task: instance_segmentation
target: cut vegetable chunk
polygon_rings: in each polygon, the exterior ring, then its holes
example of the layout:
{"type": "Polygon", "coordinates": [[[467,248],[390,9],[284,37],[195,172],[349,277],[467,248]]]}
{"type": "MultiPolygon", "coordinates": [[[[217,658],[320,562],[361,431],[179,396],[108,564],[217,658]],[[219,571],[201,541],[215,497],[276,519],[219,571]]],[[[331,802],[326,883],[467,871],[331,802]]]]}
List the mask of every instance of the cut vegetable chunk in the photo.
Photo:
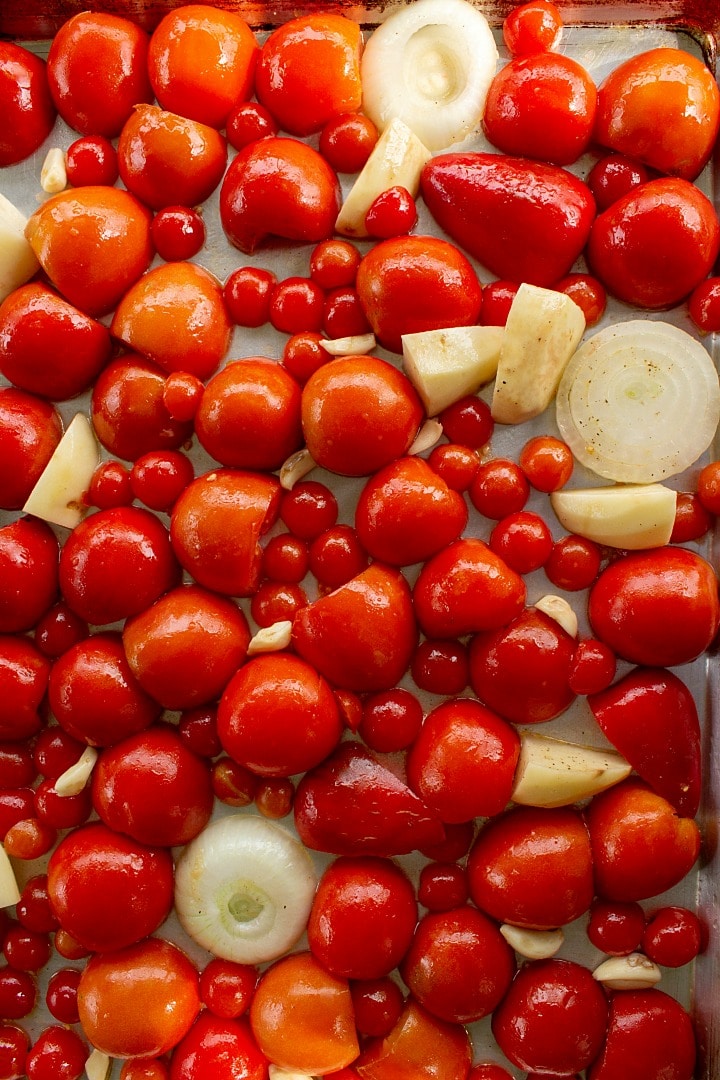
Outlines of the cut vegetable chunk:
{"type": "Polygon", "coordinates": [[[669,543],[675,520],[677,493],[662,484],[629,484],[616,486],[556,491],[550,497],[552,506],[559,521],[568,531],[607,546],[629,550],[659,547],[669,543]]]}
{"type": "Polygon", "coordinates": [[[83,519],[86,508],[83,499],[99,461],[99,449],[91,424],[83,414],[78,413],[71,422],[46,467],[28,497],[23,508],[24,512],[72,530],[83,519]]]}
{"type": "Polygon", "coordinates": [[[631,766],[617,751],[570,743],[525,730],[521,736],[521,746],[512,795],[514,803],[533,806],[554,807],[570,805],[582,799],[588,798],[618,783],[630,774],[631,766]]]}
{"type": "Polygon", "coordinates": [[[474,325],[454,327],[402,335],[403,367],[423,402],[428,416],[434,416],[459,399],[476,391],[495,377],[504,335],[503,327],[474,325]]]}
{"type": "Polygon", "coordinates": [[[18,208],[0,192],[0,302],[6,298],[12,291],[30,279],[39,269],[39,261],[24,234],[27,220],[18,208]]]}

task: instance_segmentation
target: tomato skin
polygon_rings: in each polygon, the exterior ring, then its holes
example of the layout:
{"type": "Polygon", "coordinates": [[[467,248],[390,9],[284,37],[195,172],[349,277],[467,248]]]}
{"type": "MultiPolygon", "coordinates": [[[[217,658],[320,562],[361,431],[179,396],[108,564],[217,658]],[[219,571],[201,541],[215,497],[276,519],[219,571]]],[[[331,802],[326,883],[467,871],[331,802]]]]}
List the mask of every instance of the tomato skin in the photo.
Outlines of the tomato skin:
{"type": "Polygon", "coordinates": [[[526,592],[524,580],[506,565],[483,541],[475,538],[463,537],[449,545],[425,563],[417,579],[413,593],[416,617],[423,632],[428,638],[453,638],[506,625],[523,610],[526,592]]]}
{"type": "Polygon", "coordinates": [[[701,60],[680,49],[661,47],[642,52],[622,63],[609,74],[600,87],[594,137],[597,142],[663,173],[694,180],[708,161],[717,136],[720,119],[720,92],[710,71],[701,60]]]}
{"type": "Polygon", "coordinates": [[[522,1069],[566,1076],[579,1071],[591,1064],[602,1047],[606,1029],[608,1010],[605,994],[589,970],[574,962],[554,959],[527,962],[519,971],[508,993],[493,1016],[492,1029],[500,1047],[514,1065],[522,1069]]]}
{"type": "Polygon", "coordinates": [[[440,1020],[410,998],[393,1028],[386,1037],[368,1042],[354,1065],[356,1073],[363,1080],[434,1080],[437,1076],[447,1080],[466,1080],[473,1054],[470,1038],[465,1026],[440,1020]]]}
{"type": "Polygon", "coordinates": [[[588,603],[588,612],[593,632],[623,658],[637,664],[669,667],[690,662],[700,655],[713,641],[720,622],[720,607],[717,578],[711,565],[701,556],[690,549],[669,546],[650,551],[628,554],[610,564],[600,575],[591,590],[588,603]]]}
{"type": "Polygon", "coordinates": [[[457,1023],[470,1023],[488,1015],[498,1006],[508,989],[515,971],[514,955],[494,922],[481,912],[466,904],[448,912],[428,913],[419,922],[413,940],[401,966],[404,981],[422,1006],[441,1020],[457,1023]]]}
{"type": "Polygon", "coordinates": [[[705,195],[686,179],[661,177],[639,186],[617,201],[597,217],[591,228],[586,254],[591,270],[610,293],[628,304],[647,309],[664,309],[679,303],[707,276],[715,263],[720,245],[720,227],[715,210],[705,195]]]}
{"type": "Polygon", "coordinates": [[[587,911],[593,898],[593,874],[590,838],[581,814],[576,808],[544,808],[514,807],[483,825],[469,854],[467,867],[471,899],[478,907],[495,919],[526,927],[551,928],[567,924],[587,911]]]}
{"type": "Polygon", "coordinates": [[[434,808],[444,822],[459,823],[477,817],[489,817],[501,812],[510,800],[514,776],[520,749],[519,736],[509,724],[478,702],[468,698],[444,702],[426,715],[422,729],[410,749],[407,760],[408,780],[411,786],[430,807],[434,808]]]}
{"type": "Polygon", "coordinates": [[[485,133],[493,145],[506,154],[546,161],[559,165],[569,165],[578,159],[588,147],[593,131],[597,101],[597,90],[586,69],[567,55],[551,52],[538,52],[531,55],[514,58],[498,72],[489,88],[482,122],[485,133]]]}
{"type": "Polygon", "coordinates": [[[262,46],[255,75],[255,86],[258,99],[276,119],[282,129],[294,135],[303,136],[317,132],[336,115],[360,110],[362,98],[360,79],[360,56],[362,49],[362,34],[358,24],[345,16],[329,12],[321,12],[291,19],[271,33],[262,46]]]}
{"type": "Polygon", "coordinates": [[[50,663],[27,637],[2,633],[0,637],[0,739],[14,741],[27,738],[37,733],[43,725],[43,718],[40,710],[47,687],[50,670],[50,663]]]}
{"type": "Polygon", "coordinates": [[[358,269],[356,287],[367,319],[380,343],[391,352],[402,353],[401,334],[459,325],[471,325],[477,321],[481,307],[482,289],[472,265],[463,253],[449,241],[437,237],[413,235],[395,237],[381,241],[364,256],[358,269]]]}
{"type": "Polygon", "coordinates": [[[53,530],[42,520],[29,517],[24,517],[0,527],[0,633],[24,632],[34,627],[50,608],[57,595],[59,545],[53,530]]]}
{"type": "Polygon", "coordinates": [[[148,36],[137,24],[120,16],[98,12],[83,11],[73,16],[62,25],[54,37],[48,54],[47,71],[51,93],[59,113],[70,126],[85,135],[100,135],[111,138],[117,135],[136,104],[152,101],[152,93],[147,72],[148,36]]]}
{"type": "Polygon", "coordinates": [[[55,122],[56,112],[48,82],[46,64],[42,59],[23,47],[11,41],[3,41],[0,45],[0,100],[3,117],[3,129],[0,138],[0,167],[7,167],[25,159],[38,149],[51,132],[55,122]]]}
{"type": "Polygon", "coordinates": [[[286,777],[306,771],[323,761],[339,742],[343,731],[336,702],[329,684],[306,662],[289,653],[279,652],[252,658],[231,679],[220,700],[217,717],[218,733],[224,750],[235,761],[262,776],[286,777]]]}
{"type": "Polygon", "coordinates": [[[169,852],[162,848],[146,846],[111,830],[101,823],[91,823],[74,830],[63,838],[53,852],[48,863],[48,892],[52,908],[61,926],[89,951],[98,952],[118,949],[139,941],[158,928],[171,910],[173,901],[173,864],[169,852]]]}
{"type": "Polygon", "coordinates": [[[438,155],[425,165],[421,177],[421,193],[432,215],[445,232],[499,278],[525,282],[548,287],[568,273],[585,246],[595,214],[595,204],[587,185],[559,166],[503,155],[468,152],[438,155]]]}
{"type": "Polygon", "coordinates": [[[170,1065],[170,1080],[201,1080],[208,1075],[217,1080],[267,1080],[267,1059],[258,1048],[247,1021],[243,1019],[219,1018],[205,1010],[200,1013],[188,1032],[174,1050],[170,1065]]]}
{"type": "Polygon", "coordinates": [[[412,938],[417,919],[417,906],[413,886],[403,870],[394,862],[374,856],[339,857],[326,869],[319,883],[307,927],[309,947],[316,959],[335,976],[356,980],[377,979],[391,972],[405,955],[412,938]]]}
{"type": "Polygon", "coordinates": [[[696,1058],[696,1039],[691,1019],[685,1010],[676,1000],[656,987],[613,994],[610,1000],[607,1037],[600,1054],[588,1070],[588,1080],[618,1080],[629,1075],[666,1078],[670,1080],[689,1080],[694,1074],[696,1058]]]}
{"type": "Polygon", "coordinates": [[[0,456],[4,466],[0,481],[0,509],[21,509],[60,441],[63,431],[62,417],[53,404],[14,387],[0,388],[0,456]]]}

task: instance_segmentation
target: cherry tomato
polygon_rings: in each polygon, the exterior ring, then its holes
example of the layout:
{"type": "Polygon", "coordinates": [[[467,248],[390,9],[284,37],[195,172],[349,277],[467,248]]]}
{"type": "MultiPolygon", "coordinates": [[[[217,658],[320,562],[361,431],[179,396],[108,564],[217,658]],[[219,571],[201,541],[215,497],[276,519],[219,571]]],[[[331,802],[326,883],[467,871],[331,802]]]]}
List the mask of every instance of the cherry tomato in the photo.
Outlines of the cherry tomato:
{"type": "Polygon", "coordinates": [[[211,1076],[216,1080],[238,1080],[238,1074],[245,1080],[264,1080],[267,1075],[268,1060],[258,1047],[248,1024],[244,1019],[222,1018],[213,1015],[207,1010],[203,1010],[173,1052],[170,1070],[170,1080],[199,1080],[203,1075],[211,1076]]]}
{"type": "Polygon", "coordinates": [[[396,185],[385,190],[374,199],[365,217],[365,228],[371,237],[382,239],[405,235],[411,231],[417,222],[417,210],[413,196],[404,186],[396,185]]]}
{"type": "Polygon", "coordinates": [[[556,587],[571,591],[577,591],[589,587],[596,580],[601,568],[602,556],[600,547],[594,542],[578,536],[571,534],[557,540],[544,567],[547,577],[556,587]]]}
{"type": "Polygon", "coordinates": [[[367,568],[369,561],[367,553],[361,544],[354,528],[348,525],[336,525],[322,533],[311,542],[309,550],[309,568],[323,590],[333,589],[348,582],[367,568]]]}
{"type": "Polygon", "coordinates": [[[530,493],[529,484],[521,468],[511,461],[501,458],[494,458],[480,464],[468,493],[473,506],[484,516],[498,520],[523,509],[530,493]]]}
{"type": "Polygon", "coordinates": [[[350,985],[357,1030],[364,1036],[383,1037],[391,1031],[403,1010],[404,1001],[402,992],[396,982],[390,976],[377,979],[357,981],[350,985]]]}
{"type": "Polygon", "coordinates": [[[267,777],[260,780],[257,786],[254,799],[255,805],[259,813],[272,820],[278,820],[287,816],[292,812],[295,794],[295,788],[293,783],[289,778],[267,777]]]}
{"type": "Polygon", "coordinates": [[[561,12],[551,0],[530,0],[513,8],[503,22],[502,30],[504,42],[512,56],[519,56],[541,51],[549,51],[557,47],[562,33],[563,23],[561,12]]]}
{"type": "Polygon", "coordinates": [[[290,334],[308,331],[319,331],[322,324],[323,308],[325,296],[323,290],[311,279],[298,276],[291,276],[280,281],[273,290],[270,301],[269,317],[271,323],[276,330],[290,334]]]}
{"type": "Polygon", "coordinates": [[[521,448],[518,463],[533,488],[546,493],[558,490],[566,484],[572,475],[574,460],[570,448],[561,440],[551,435],[541,435],[530,438],[521,448]]]}
{"type": "Polygon", "coordinates": [[[230,316],[237,325],[249,327],[259,327],[269,320],[271,294],[277,282],[276,276],[270,271],[258,267],[246,266],[234,270],[229,276],[224,285],[223,296],[230,316]]]}
{"type": "Polygon", "coordinates": [[[461,641],[436,641],[427,639],[420,642],[413,656],[411,671],[412,679],[418,687],[432,693],[447,696],[463,693],[469,682],[469,664],[467,647],[461,641]]]}
{"type": "Polygon", "coordinates": [[[618,1077],[645,1073],[650,1076],[665,1076],[669,1080],[688,1080],[694,1074],[696,1058],[696,1040],[692,1022],[687,1012],[676,1000],[657,988],[651,988],[614,994],[610,999],[607,1035],[600,1054],[588,1070],[588,1080],[614,1080],[618,1077]]]}
{"type": "Polygon", "coordinates": [[[159,367],[136,354],[129,353],[109,363],[95,382],[91,403],[91,416],[94,430],[103,446],[111,453],[126,460],[134,460],[150,450],[177,449],[187,441],[192,431],[191,416],[182,418],[171,415],[165,402],[166,378],[159,367]]]}
{"type": "Polygon", "coordinates": [[[592,694],[603,690],[613,682],[616,670],[616,657],[613,651],[602,642],[588,637],[578,642],[571,664],[568,676],[568,685],[575,694],[592,694]]]}
{"type": "Polygon", "coordinates": [[[5,1020],[11,1020],[22,1019],[30,1014],[34,1009],[37,997],[37,986],[34,977],[28,973],[16,971],[6,966],[0,969],[0,1012],[5,1020]]]}
{"type": "Polygon", "coordinates": [[[25,517],[0,527],[0,633],[24,632],[32,628],[50,608],[57,594],[59,544],[51,528],[39,519],[25,517]]]}
{"type": "Polygon", "coordinates": [[[552,534],[543,519],[538,515],[529,511],[518,511],[501,519],[494,527],[490,535],[489,545],[512,569],[521,574],[527,574],[542,567],[550,556],[553,546],[552,534]]]}
{"type": "Polygon", "coordinates": [[[215,1016],[226,1019],[237,1018],[248,1009],[258,976],[258,970],[251,965],[237,963],[215,957],[206,964],[200,975],[199,989],[202,1002],[215,1016]]]}
{"type": "Polygon", "coordinates": [[[354,285],[362,256],[357,247],[345,240],[335,238],[319,242],[313,249],[310,256],[310,278],[324,289],[328,290],[354,285]]]}
{"type": "Polygon", "coordinates": [[[282,362],[283,366],[301,386],[305,384],[311,375],[322,366],[329,362],[330,356],[322,345],[323,337],[321,333],[314,331],[306,331],[290,336],[283,347],[282,362]]]}
{"type": "Polygon", "coordinates": [[[112,142],[103,135],[86,135],[76,140],[69,146],[65,156],[65,162],[68,181],[75,187],[94,185],[113,186],[119,177],[117,152],[112,142]]]}
{"type": "Polygon", "coordinates": [[[706,934],[700,919],[692,910],[676,905],[671,905],[659,909],[652,913],[645,928],[642,939],[642,950],[650,960],[665,967],[676,968],[691,962],[703,949],[706,934]]]}
{"type": "Polygon", "coordinates": [[[425,863],[420,872],[418,886],[418,901],[430,911],[448,911],[466,904],[469,898],[467,876],[464,868],[454,863],[425,863]]]}
{"type": "Polygon", "coordinates": [[[0,789],[30,786],[38,776],[31,748],[20,743],[4,742],[0,744],[0,789]]]}
{"type": "Polygon", "coordinates": [[[6,387],[0,390],[0,453],[4,466],[0,482],[0,509],[17,509],[21,508],[41,475],[60,441],[62,434],[62,420],[56,408],[50,403],[22,390],[6,387]]]}
{"type": "Polygon", "coordinates": [[[328,487],[314,480],[303,480],[294,485],[290,491],[283,494],[280,510],[280,518],[294,536],[306,540],[314,539],[327,529],[332,527],[336,522],[338,514],[338,505],[335,495],[328,487]]]}
{"type": "Polygon", "coordinates": [[[26,1070],[28,1080],[81,1080],[89,1053],[86,1043],[75,1031],[59,1025],[51,1025],[40,1034],[26,1058],[26,1070]]]}
{"type": "Polygon", "coordinates": [[[304,589],[299,584],[266,581],[261,584],[251,599],[250,608],[252,617],[259,627],[269,627],[278,622],[285,621],[292,622],[298,611],[308,603],[308,598],[304,589]]]}
{"type": "Polygon", "coordinates": [[[616,201],[650,179],[652,175],[644,165],[621,154],[609,154],[600,158],[593,166],[588,176],[588,184],[596,201],[599,212],[605,210],[616,201]]]}
{"type": "Polygon", "coordinates": [[[152,451],[140,456],[134,463],[129,473],[129,479],[132,495],[146,506],[154,510],[170,511],[182,493],[194,478],[194,468],[191,459],[179,451],[168,450],[166,451],[152,451]]]}
{"type": "Polygon", "coordinates": [[[494,421],[489,407],[485,401],[473,394],[460,398],[441,412],[439,418],[443,427],[443,432],[451,442],[474,450],[479,450],[490,442],[494,429],[494,421]]]}
{"type": "Polygon", "coordinates": [[[6,167],[26,159],[38,149],[51,132],[55,122],[56,112],[50,91],[45,61],[19,44],[4,40],[0,45],[0,101],[4,119],[2,135],[0,135],[0,167],[6,167]]]}
{"type": "Polygon", "coordinates": [[[226,132],[229,143],[238,151],[256,140],[278,134],[279,128],[276,120],[264,106],[257,102],[249,101],[238,104],[229,114],[226,121],[226,132]]]}
{"type": "Polygon", "coordinates": [[[40,710],[47,689],[50,670],[49,660],[40,653],[29,638],[19,635],[2,634],[0,638],[0,739],[12,741],[24,739],[39,732],[43,724],[43,716],[40,710]]]}
{"type": "Polygon", "coordinates": [[[21,1080],[26,1074],[26,1066],[27,1054],[30,1047],[30,1039],[26,1032],[16,1024],[4,1023],[0,1025],[0,1074],[10,1080],[21,1080]]]}
{"type": "Polygon", "coordinates": [[[59,601],[51,607],[39,621],[35,630],[35,642],[40,651],[51,659],[55,659],[87,636],[89,631],[87,623],[69,609],[63,601],[59,601]]]}
{"type": "Polygon", "coordinates": [[[463,492],[469,489],[480,466],[480,459],[476,451],[456,443],[445,443],[433,448],[428,457],[428,464],[445,482],[449,487],[456,491],[463,492]]]}
{"type": "Polygon", "coordinates": [[[320,132],[319,147],[321,154],[338,173],[357,173],[364,167],[377,142],[379,134],[374,123],[361,113],[349,112],[330,118],[320,132]]]}
{"type": "Polygon", "coordinates": [[[51,1015],[56,1019],[65,1024],[77,1024],[79,1020],[77,1004],[77,990],[81,975],[80,970],[73,968],[58,969],[49,979],[46,994],[46,1002],[51,1015]]]}
{"type": "Polygon", "coordinates": [[[588,274],[577,273],[568,275],[558,281],[554,286],[556,290],[570,297],[582,309],[587,327],[593,326],[599,322],[606,310],[607,300],[605,289],[598,279],[588,274]]]}
{"type": "Polygon", "coordinates": [[[483,288],[483,298],[479,322],[484,325],[490,325],[505,326],[511,305],[519,286],[518,282],[499,280],[490,282],[483,288]]]}
{"type": "Polygon", "coordinates": [[[49,934],[28,929],[21,926],[14,926],[9,929],[4,938],[3,945],[3,952],[9,965],[16,970],[36,972],[43,968],[49,961],[51,953],[51,946],[49,934]]]}
{"type": "Polygon", "coordinates": [[[698,496],[702,504],[708,512],[715,515],[720,514],[720,462],[714,461],[704,466],[700,471],[697,481],[698,496]]]}
{"type": "Polygon", "coordinates": [[[286,583],[298,583],[303,580],[309,569],[309,556],[307,544],[302,540],[289,534],[282,533],[271,537],[264,547],[263,556],[263,574],[271,580],[286,583]]]}
{"type": "Polygon", "coordinates": [[[167,262],[189,260],[199,252],[205,243],[206,231],[202,216],[195,210],[187,206],[165,205],[154,217],[151,228],[151,233],[154,245],[159,256],[167,262]]]}
{"type": "Polygon", "coordinates": [[[423,712],[421,704],[415,695],[401,687],[370,695],[361,705],[362,717],[357,730],[363,740],[371,749],[381,753],[389,753],[408,748],[417,736],[423,723],[423,712]]]}
{"type": "Polygon", "coordinates": [[[626,902],[612,901],[596,898],[593,902],[588,913],[587,932],[588,938],[595,947],[612,956],[624,956],[637,951],[641,944],[646,925],[645,914],[642,908],[637,902],[631,901],[626,902]]]}
{"type": "Polygon", "coordinates": [[[372,332],[363,310],[359,295],[354,288],[346,287],[335,289],[327,294],[324,302],[322,328],[324,333],[331,338],[339,338],[361,336],[372,332]]]}
{"type": "Polygon", "coordinates": [[[88,505],[105,510],[115,507],[128,506],[133,502],[133,494],[130,483],[130,473],[128,467],[118,461],[110,460],[101,462],[93,473],[85,499],[88,505]]]}

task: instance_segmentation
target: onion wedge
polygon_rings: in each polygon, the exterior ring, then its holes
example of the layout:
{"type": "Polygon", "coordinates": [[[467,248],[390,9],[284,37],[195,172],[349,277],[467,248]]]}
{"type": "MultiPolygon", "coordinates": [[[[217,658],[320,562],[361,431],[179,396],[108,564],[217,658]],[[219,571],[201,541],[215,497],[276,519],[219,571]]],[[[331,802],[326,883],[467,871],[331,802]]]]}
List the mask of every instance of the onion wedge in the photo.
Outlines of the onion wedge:
{"type": "Polygon", "coordinates": [[[556,417],[561,436],[567,442],[578,461],[599,476],[625,483],[649,484],[677,474],[691,466],[713,441],[720,417],[720,384],[712,360],[703,345],[682,329],[662,321],[632,320],[602,329],[578,349],[565,369],[556,398],[556,417]]]}
{"type": "Polygon", "coordinates": [[[462,140],[479,127],[489,86],[496,72],[498,51],[491,29],[484,15],[466,0],[416,0],[406,7],[397,8],[371,35],[365,47],[361,63],[363,110],[382,132],[392,118],[400,117],[430,151],[438,151],[462,140]]]}

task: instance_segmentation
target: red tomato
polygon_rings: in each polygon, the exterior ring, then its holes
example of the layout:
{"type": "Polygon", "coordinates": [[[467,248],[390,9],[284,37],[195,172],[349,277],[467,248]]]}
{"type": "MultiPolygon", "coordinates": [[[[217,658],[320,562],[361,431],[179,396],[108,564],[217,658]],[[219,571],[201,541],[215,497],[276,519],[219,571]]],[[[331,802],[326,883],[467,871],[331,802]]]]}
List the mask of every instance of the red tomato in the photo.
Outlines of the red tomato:
{"type": "Polygon", "coordinates": [[[639,950],[646,924],[644,909],[636,902],[607,901],[597,898],[593,901],[588,915],[587,932],[588,938],[595,947],[608,955],[623,956],[639,950]]]}
{"type": "Polygon", "coordinates": [[[320,152],[338,173],[355,173],[361,170],[369,158],[378,140],[379,134],[374,123],[361,113],[352,112],[338,115],[329,120],[320,132],[319,143],[320,152]]]}
{"type": "Polygon", "coordinates": [[[126,1058],[149,1058],[167,1053],[186,1035],[200,1008],[197,970],[185,954],[176,946],[165,940],[150,938],[145,941],[125,947],[108,955],[95,956],[88,963],[81,977],[78,990],[78,1009],[83,1030],[95,1048],[113,1057],[126,1058]]]}
{"type": "Polygon", "coordinates": [[[697,915],[691,910],[675,905],[670,905],[653,912],[644,931],[642,939],[642,950],[651,961],[666,967],[680,967],[692,961],[704,948],[707,936],[706,929],[697,915]]]}
{"type": "Polygon", "coordinates": [[[251,97],[255,67],[259,49],[252,32],[243,18],[237,14],[200,4],[187,4],[165,14],[152,34],[148,58],[149,74],[153,90],[162,108],[217,128],[223,128],[233,107],[251,97]]]}
{"type": "Polygon", "coordinates": [[[357,276],[356,286],[366,317],[380,343],[389,350],[398,353],[402,352],[401,334],[476,323],[480,311],[482,295],[481,286],[473,266],[462,252],[449,241],[437,237],[412,235],[387,239],[372,247],[362,259],[357,276]]]}
{"type": "Polygon", "coordinates": [[[307,927],[309,947],[316,959],[334,975],[354,980],[377,979],[387,974],[398,965],[409,947],[417,920],[417,904],[413,886],[403,870],[393,861],[371,856],[339,857],[325,870],[317,889],[307,927]]]}
{"type": "Polygon", "coordinates": [[[613,203],[651,178],[649,170],[643,165],[621,154],[609,154],[599,159],[590,171],[587,182],[595,198],[599,211],[604,211],[613,203]]]}
{"type": "Polygon", "coordinates": [[[597,92],[594,82],[581,64],[564,54],[549,52],[537,52],[530,55],[514,58],[497,73],[489,88],[483,116],[483,128],[490,142],[504,153],[566,165],[573,163],[586,151],[592,137],[597,101],[597,92]]]}
{"type": "Polygon", "coordinates": [[[3,116],[3,128],[0,137],[0,167],[7,167],[25,159],[38,149],[53,129],[56,113],[48,82],[46,65],[43,59],[21,46],[11,41],[1,41],[0,46],[0,110],[3,116]]]}
{"type": "Polygon", "coordinates": [[[62,419],[56,408],[50,403],[24,391],[10,387],[0,388],[0,457],[3,463],[3,470],[0,476],[0,509],[18,509],[22,507],[42,473],[60,441],[63,430],[62,419]]]}
{"type": "Polygon", "coordinates": [[[417,222],[417,208],[412,194],[404,186],[396,185],[380,193],[373,201],[365,217],[365,227],[369,236],[381,239],[405,235],[413,229],[417,222]]]}
{"type": "Polygon", "coordinates": [[[391,1031],[403,1010],[404,1002],[403,994],[397,983],[390,976],[373,980],[361,980],[350,985],[357,1029],[360,1034],[367,1036],[385,1036],[391,1031]]]}
{"type": "Polygon", "coordinates": [[[0,633],[24,632],[32,628],[50,608],[57,595],[59,545],[54,532],[44,521],[30,517],[24,517],[0,527],[0,633]]]}
{"type": "Polygon", "coordinates": [[[65,161],[68,182],[74,187],[93,185],[114,185],[119,175],[116,149],[112,142],[103,135],[88,135],[75,140],[66,150],[65,161]]]}
{"type": "Polygon", "coordinates": [[[671,666],[688,662],[700,655],[713,641],[720,622],[720,603],[718,599],[718,581],[712,566],[699,554],[689,549],[669,546],[650,551],[630,553],[611,563],[600,575],[590,593],[588,611],[593,632],[623,658],[635,663],[653,666],[671,666]]]}
{"type": "Polygon", "coordinates": [[[414,996],[423,1007],[441,1020],[458,1023],[470,1023],[490,1014],[499,1004],[508,990],[515,971],[514,954],[495,923],[475,908],[465,905],[448,912],[427,913],[419,922],[413,940],[401,965],[402,976],[414,996]]]}
{"type": "Polygon", "coordinates": [[[639,779],[632,777],[593,798],[585,814],[592,847],[595,886],[598,894],[612,900],[630,901],[641,900],[658,894],[678,883],[690,870],[697,859],[700,847],[699,829],[694,819],[679,816],[670,803],[639,779]]]}
{"type": "Polygon", "coordinates": [[[593,871],[590,837],[580,812],[573,807],[546,808],[514,807],[483,825],[470,852],[467,865],[471,898],[478,907],[496,919],[527,927],[552,928],[567,924],[587,911],[593,897],[593,871]]]}
{"type": "Polygon", "coordinates": [[[62,927],[89,951],[113,951],[139,941],[158,928],[173,907],[173,863],[169,852],[164,848],[148,847],[115,832],[100,823],[91,823],[68,833],[56,847],[48,863],[48,891],[52,908],[62,927]]]}
{"type": "Polygon", "coordinates": [[[411,998],[392,1029],[385,1038],[369,1041],[354,1066],[357,1075],[364,1080],[396,1080],[404,1076],[419,1080],[435,1080],[436,1076],[448,1080],[467,1080],[473,1053],[469,1035],[464,1026],[440,1020],[411,998]]]}
{"type": "Polygon", "coordinates": [[[328,683],[309,664],[290,653],[279,652],[255,657],[245,664],[230,681],[220,700],[217,717],[218,732],[223,748],[235,761],[262,776],[289,776],[303,772],[323,761],[339,742],[343,730],[334,696],[328,683]]]}
{"type": "Polygon", "coordinates": [[[600,1054],[587,1072],[588,1080],[619,1080],[630,1075],[635,1076],[662,1077],[666,1080],[689,1080],[695,1074],[696,1040],[692,1021],[684,1008],[666,993],[655,988],[614,993],[610,1000],[607,1036],[600,1054]]]}
{"type": "Polygon", "coordinates": [[[608,1017],[608,1007],[605,993],[588,969],[568,960],[550,959],[526,963],[519,971],[508,993],[493,1016],[492,1029],[500,1047],[513,1064],[522,1069],[566,1076],[584,1069],[593,1062],[603,1045],[608,1017]]]}
{"type": "Polygon", "coordinates": [[[206,1010],[201,1012],[185,1036],[173,1052],[170,1068],[170,1080],[201,1080],[208,1075],[217,1080],[266,1080],[268,1064],[267,1059],[259,1049],[246,1020],[220,1019],[206,1010]]]}
{"type": "Polygon", "coordinates": [[[720,120],[720,94],[713,75],[702,60],[679,48],[661,47],[643,52],[625,61],[609,74],[600,87],[594,137],[597,142],[661,172],[693,180],[706,164],[714,146],[720,120]]]}
{"type": "Polygon", "coordinates": [[[101,753],[92,774],[92,797],[94,809],[107,826],[147,845],[170,847],[188,843],[206,826],[214,804],[208,765],[187,748],[178,734],[171,727],[155,726],[149,730],[128,737],[101,753]]]}
{"type": "Polygon", "coordinates": [[[319,131],[334,116],[359,110],[362,100],[360,77],[360,57],[362,49],[362,33],[357,22],[339,13],[319,12],[291,19],[272,32],[262,46],[256,72],[255,88],[258,99],[276,119],[282,129],[294,135],[303,136],[319,131]]]}
{"type": "Polygon", "coordinates": [[[566,484],[572,475],[574,460],[569,447],[561,440],[553,436],[541,435],[529,439],[520,450],[519,464],[529,481],[535,489],[544,492],[550,492],[558,490],[566,484]]]}
{"type": "Polygon", "coordinates": [[[518,56],[539,52],[550,51],[558,46],[563,27],[562,14],[556,5],[549,0],[529,0],[512,9],[502,24],[503,39],[511,55],[518,56]]]}
{"type": "Polygon", "coordinates": [[[587,249],[587,257],[591,270],[610,293],[626,303],[649,309],[667,308],[683,300],[708,274],[714,265],[720,245],[720,225],[713,205],[701,191],[688,181],[680,178],[658,178],[633,189],[597,217],[591,228],[587,249]]]}
{"type": "Polygon", "coordinates": [[[37,733],[43,725],[43,717],[39,711],[47,688],[50,671],[49,661],[27,637],[2,634],[0,638],[0,739],[12,741],[24,739],[37,733]]]}
{"type": "Polygon", "coordinates": [[[510,800],[514,776],[520,749],[520,740],[515,730],[497,715],[473,699],[459,699],[442,703],[427,715],[420,733],[410,749],[407,760],[408,779],[411,786],[429,806],[436,810],[444,822],[459,823],[477,817],[487,817],[500,813],[510,800]]]}
{"type": "Polygon", "coordinates": [[[185,206],[167,205],[157,213],[152,223],[151,234],[158,255],[167,262],[189,260],[199,253],[205,242],[206,230],[203,218],[199,212],[192,208],[185,206]]]}
{"type": "Polygon", "coordinates": [[[99,12],[81,11],[62,25],[52,41],[48,55],[47,70],[51,92],[60,115],[74,129],[88,135],[101,135],[111,138],[118,134],[136,104],[152,101],[152,92],[147,74],[148,36],[134,21],[116,15],[99,12]]]}

